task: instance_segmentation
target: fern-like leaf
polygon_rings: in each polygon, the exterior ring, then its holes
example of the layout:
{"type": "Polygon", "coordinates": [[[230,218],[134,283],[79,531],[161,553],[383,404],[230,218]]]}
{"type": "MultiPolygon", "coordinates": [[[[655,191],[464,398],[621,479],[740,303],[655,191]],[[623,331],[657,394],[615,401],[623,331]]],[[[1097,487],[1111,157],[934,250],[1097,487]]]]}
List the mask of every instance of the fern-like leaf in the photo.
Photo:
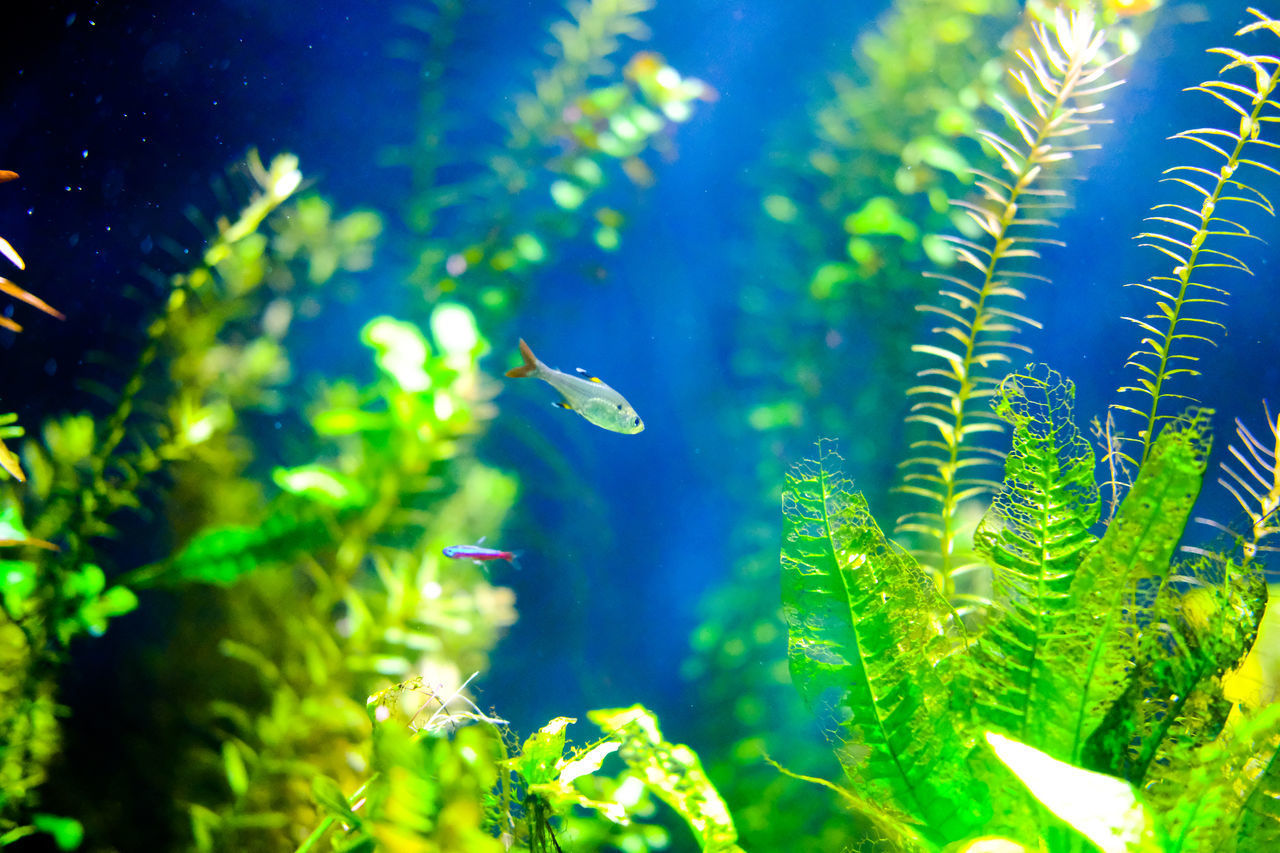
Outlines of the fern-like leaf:
{"type": "Polygon", "coordinates": [[[959,262],[957,272],[933,275],[942,282],[939,305],[921,305],[918,309],[941,318],[938,342],[913,346],[913,351],[932,358],[933,365],[917,372],[922,382],[907,391],[912,403],[907,422],[926,425],[928,436],[910,444],[914,455],[901,464],[904,472],[900,490],[929,502],[927,508],[900,517],[895,533],[914,536],[920,546],[915,551],[950,600],[956,593],[955,578],[976,565],[958,542],[961,504],[999,487],[982,469],[1001,460],[1003,454],[979,444],[985,434],[1004,431],[1000,420],[987,408],[1012,353],[1030,351],[1012,338],[1026,326],[1039,327],[1036,321],[1012,309],[1024,297],[1023,284],[1046,279],[1025,269],[1025,262],[1039,257],[1036,245],[1057,242],[1041,236],[1054,210],[1064,205],[1064,193],[1047,185],[1062,163],[1089,145],[1079,143],[1080,136],[1100,121],[1098,95],[1116,84],[1103,81],[1112,64],[1103,54],[1104,34],[1095,30],[1091,16],[1056,14],[1054,31],[1036,25],[1037,45],[1017,53],[1026,68],[1011,71],[1027,98],[1023,107],[1003,100],[999,104],[1013,132],[1006,137],[985,131],[979,135],[998,155],[1005,176],[977,173],[982,200],[956,202],[980,236],[947,238],[959,262]]]}
{"type": "Polygon", "coordinates": [[[971,654],[969,669],[976,692],[975,711],[986,727],[998,727],[1037,749],[1053,742],[1055,733],[1044,730],[1052,709],[1063,701],[1058,668],[1046,653],[1049,639],[1057,635],[1070,603],[1070,589],[1079,563],[1097,539],[1089,531],[1101,512],[1099,493],[1093,477],[1094,453],[1071,419],[1075,386],[1045,367],[1025,375],[1012,374],[1002,383],[995,410],[1014,427],[1013,448],[1007,459],[1004,484],[976,532],[975,547],[993,566],[994,617],[971,654]]]}
{"type": "Polygon", "coordinates": [[[1160,586],[1169,576],[1171,560],[1201,486],[1209,447],[1208,412],[1194,411],[1166,428],[1102,539],[1082,561],[1071,588],[1070,619],[1063,632],[1049,642],[1048,654],[1059,660],[1067,701],[1055,708],[1066,733],[1059,750],[1047,750],[1076,764],[1081,763],[1086,742],[1124,691],[1136,657],[1141,619],[1146,609],[1140,598],[1143,589],[1160,586]]]}
{"type": "Polygon", "coordinates": [[[1236,418],[1236,430],[1239,444],[1229,445],[1228,450],[1235,463],[1222,462],[1220,467],[1227,477],[1219,477],[1218,482],[1229,491],[1240,505],[1249,521],[1248,529],[1242,531],[1230,529],[1218,522],[1208,519],[1196,519],[1226,533],[1237,541],[1246,562],[1252,561],[1260,551],[1275,551],[1275,546],[1263,544],[1267,539],[1280,531],[1280,472],[1277,468],[1277,456],[1280,452],[1280,417],[1273,417],[1264,403],[1269,434],[1267,442],[1257,439],[1240,419],[1236,418]]]}
{"type": "MultiPolygon", "coordinates": [[[[1251,206],[1274,216],[1274,207],[1266,195],[1241,179],[1242,167],[1280,174],[1263,160],[1278,144],[1263,137],[1264,128],[1280,120],[1280,103],[1273,98],[1279,79],[1280,58],[1264,55],[1248,55],[1230,48],[1214,48],[1209,51],[1229,58],[1216,78],[1188,89],[1211,96],[1229,109],[1235,130],[1209,126],[1188,129],[1171,137],[1194,142],[1211,154],[1212,168],[1182,164],[1166,170],[1163,180],[1191,191],[1190,201],[1158,204],[1147,221],[1154,225],[1137,238],[1172,262],[1172,270],[1131,285],[1155,295],[1155,310],[1140,317],[1125,317],[1140,328],[1141,343],[1125,363],[1136,377],[1118,390],[1122,394],[1135,394],[1142,399],[1131,404],[1114,404],[1112,408],[1139,416],[1143,422],[1136,435],[1126,439],[1133,451],[1126,453],[1126,461],[1136,466],[1148,457],[1160,425],[1175,416],[1167,411],[1171,403],[1181,409],[1195,398],[1168,390],[1171,379],[1199,376],[1197,348],[1204,344],[1215,345],[1215,336],[1226,328],[1209,314],[1226,305],[1227,289],[1207,282],[1226,269],[1253,275],[1230,241],[1259,239],[1239,217],[1251,206]],[[1223,76],[1237,68],[1251,73],[1246,84],[1227,80],[1223,76]]],[[[1248,9],[1258,20],[1238,30],[1237,37],[1265,28],[1280,37],[1280,22],[1253,8],[1248,9]]]]}
{"type": "Polygon", "coordinates": [[[940,640],[945,605],[913,558],[885,538],[870,514],[865,500],[841,471],[839,457],[830,442],[819,442],[819,459],[797,466],[788,475],[784,494],[783,605],[790,632],[789,653],[792,678],[810,706],[826,715],[840,759],[850,777],[890,799],[888,803],[926,823],[922,833],[935,841],[963,837],[966,831],[981,824],[985,800],[960,765],[965,751],[947,713],[948,691],[934,669],[930,648],[940,640]]]}

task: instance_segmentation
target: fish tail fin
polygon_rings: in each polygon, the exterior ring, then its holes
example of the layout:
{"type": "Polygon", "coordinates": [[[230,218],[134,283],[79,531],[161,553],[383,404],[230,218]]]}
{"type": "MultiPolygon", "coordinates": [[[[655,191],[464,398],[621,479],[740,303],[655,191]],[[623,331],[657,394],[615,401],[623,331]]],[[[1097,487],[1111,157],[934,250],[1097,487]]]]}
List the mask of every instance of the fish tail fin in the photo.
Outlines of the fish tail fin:
{"type": "Polygon", "coordinates": [[[520,558],[524,552],[521,551],[512,551],[507,559],[507,561],[514,569],[519,570],[521,569],[520,558]]]}
{"type": "Polygon", "coordinates": [[[524,363],[523,364],[506,372],[506,376],[512,378],[520,378],[534,375],[540,367],[540,363],[527,344],[523,339],[519,339],[519,346],[524,363]]]}

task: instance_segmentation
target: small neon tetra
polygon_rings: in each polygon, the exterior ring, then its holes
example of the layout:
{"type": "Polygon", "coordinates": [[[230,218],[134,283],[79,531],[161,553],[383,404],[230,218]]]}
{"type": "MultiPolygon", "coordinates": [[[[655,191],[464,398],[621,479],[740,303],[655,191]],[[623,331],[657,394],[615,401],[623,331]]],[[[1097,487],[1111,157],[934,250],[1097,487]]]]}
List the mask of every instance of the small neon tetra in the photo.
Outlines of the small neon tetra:
{"type": "Polygon", "coordinates": [[[496,560],[505,560],[515,568],[519,568],[519,552],[483,547],[485,537],[481,537],[475,545],[456,545],[448,546],[442,549],[443,556],[453,559],[469,559],[480,565],[484,562],[496,560]]]}
{"type": "Polygon", "coordinates": [[[640,433],[644,428],[644,424],[633,408],[619,393],[599,379],[578,368],[576,376],[548,367],[537,358],[522,338],[518,344],[525,364],[506,372],[506,376],[513,378],[531,377],[545,381],[560,393],[562,400],[553,404],[564,409],[574,411],[590,422],[604,429],[625,434],[640,433]]]}

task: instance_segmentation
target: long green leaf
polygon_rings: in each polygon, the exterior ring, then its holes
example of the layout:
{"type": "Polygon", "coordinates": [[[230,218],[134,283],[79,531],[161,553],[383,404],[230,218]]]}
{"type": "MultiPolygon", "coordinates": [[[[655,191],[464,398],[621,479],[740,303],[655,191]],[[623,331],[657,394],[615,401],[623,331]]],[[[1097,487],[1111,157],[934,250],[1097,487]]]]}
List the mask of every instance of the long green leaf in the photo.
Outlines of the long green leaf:
{"type": "Polygon", "coordinates": [[[975,547],[993,566],[993,620],[970,655],[968,670],[977,695],[973,710],[986,726],[995,726],[1033,747],[1047,749],[1059,732],[1047,727],[1055,715],[1050,710],[1062,702],[1061,666],[1048,653],[1049,640],[1059,634],[1070,604],[1070,589],[1078,564],[1097,540],[1088,530],[1099,518],[1100,499],[1093,475],[1094,453],[1072,421],[1073,385],[1043,366],[1025,375],[1012,374],[1002,383],[995,410],[1013,426],[1013,447],[1007,458],[1004,484],[976,532],[975,547]]]}
{"type": "Polygon", "coordinates": [[[1224,694],[1222,677],[1237,665],[1253,646],[1267,602],[1265,578],[1256,566],[1240,564],[1215,552],[1205,552],[1195,559],[1181,562],[1157,592],[1139,642],[1138,662],[1123,699],[1115,704],[1095,735],[1087,763],[1149,788],[1167,782],[1178,785],[1178,773],[1169,771],[1188,760],[1188,752],[1217,737],[1233,705],[1224,694]]]}
{"type": "Polygon", "coordinates": [[[233,583],[241,576],[262,566],[284,562],[331,545],[335,536],[333,514],[325,509],[308,502],[290,498],[278,501],[263,521],[256,526],[233,525],[209,528],[197,534],[177,554],[165,561],[134,570],[119,581],[138,587],[160,586],[193,582],[226,585],[233,583]]]}
{"type": "Polygon", "coordinates": [[[1233,850],[1237,853],[1272,851],[1280,837],[1275,797],[1280,787],[1280,705],[1273,704],[1237,718],[1217,738],[1198,747],[1188,761],[1163,769],[1164,784],[1148,789],[1149,802],[1163,811],[1161,823],[1167,834],[1166,853],[1233,850]]]}
{"type": "Polygon", "coordinates": [[[797,465],[788,475],[784,492],[783,609],[790,630],[789,655],[792,678],[809,705],[824,717],[846,771],[868,797],[889,796],[888,806],[912,814],[927,825],[921,833],[936,841],[957,840],[984,821],[988,805],[985,793],[961,766],[966,752],[947,712],[949,694],[934,669],[934,649],[942,641],[946,607],[930,581],[907,553],[887,540],[871,516],[864,499],[840,470],[840,459],[831,442],[818,442],[818,460],[797,465]]]}
{"type": "Polygon", "coordinates": [[[1049,642],[1049,653],[1061,661],[1066,700],[1059,708],[1066,735],[1063,743],[1045,751],[1080,764],[1087,740],[1105,717],[1112,703],[1123,695],[1138,649],[1140,617],[1146,608],[1139,596],[1158,588],[1169,576],[1171,560],[1202,483],[1209,446],[1209,413],[1204,410],[1194,410],[1166,427],[1105,534],[1082,562],[1071,589],[1071,620],[1062,635],[1049,642]]]}
{"type": "Polygon", "coordinates": [[[1043,805],[1106,853],[1161,853],[1154,824],[1133,787],[1123,780],[1082,769],[1060,761],[1027,745],[992,732],[986,732],[986,739],[999,758],[1043,805]]]}

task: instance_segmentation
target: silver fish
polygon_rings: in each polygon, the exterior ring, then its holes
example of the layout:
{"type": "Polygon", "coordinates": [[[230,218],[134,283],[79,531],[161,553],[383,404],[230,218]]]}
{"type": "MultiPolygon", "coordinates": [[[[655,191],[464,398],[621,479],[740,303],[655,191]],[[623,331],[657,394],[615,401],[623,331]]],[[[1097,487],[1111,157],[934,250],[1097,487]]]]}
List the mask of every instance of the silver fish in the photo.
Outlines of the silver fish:
{"type": "Polygon", "coordinates": [[[593,424],[611,431],[628,434],[640,433],[644,428],[644,424],[633,408],[619,393],[599,379],[588,374],[579,367],[576,376],[548,367],[535,356],[523,338],[518,344],[525,364],[507,371],[506,376],[513,378],[531,377],[545,381],[558,391],[563,399],[554,405],[577,413],[593,424]]]}

